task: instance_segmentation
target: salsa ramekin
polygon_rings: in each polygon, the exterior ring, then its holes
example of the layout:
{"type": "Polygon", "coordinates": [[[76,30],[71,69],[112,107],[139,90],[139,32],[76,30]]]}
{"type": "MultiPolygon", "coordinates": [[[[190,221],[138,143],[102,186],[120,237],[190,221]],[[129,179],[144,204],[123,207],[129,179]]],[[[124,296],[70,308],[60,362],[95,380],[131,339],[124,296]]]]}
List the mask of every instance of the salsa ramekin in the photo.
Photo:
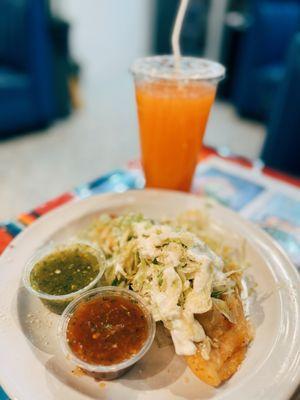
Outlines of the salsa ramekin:
{"type": "Polygon", "coordinates": [[[68,304],[77,297],[88,291],[96,286],[100,280],[105,270],[106,264],[106,260],[103,251],[90,242],[81,240],[72,240],[62,244],[57,245],[53,244],[47,245],[36,252],[26,263],[23,273],[23,283],[26,289],[33,295],[40,299],[49,310],[57,314],[61,314],[68,304]],[[36,264],[56,252],[75,249],[77,247],[84,247],[84,251],[87,251],[91,254],[96,257],[99,265],[99,271],[96,277],[88,284],[78,290],[62,295],[49,294],[38,290],[32,287],[30,276],[32,271],[36,264]]]}
{"type": "Polygon", "coordinates": [[[107,287],[96,288],[83,294],[70,303],[64,311],[61,317],[58,328],[58,334],[62,350],[67,359],[71,361],[73,365],[81,368],[86,374],[91,376],[98,380],[110,380],[115,379],[124,374],[147,353],[151,346],[155,337],[156,325],[151,313],[139,295],[132,291],[127,289],[120,288],[113,286],[105,286],[107,287]],[[67,338],[67,334],[68,324],[77,307],[83,302],[87,302],[100,296],[120,296],[134,301],[140,308],[143,312],[146,319],[148,330],[147,338],[138,352],[130,358],[116,364],[110,365],[91,364],[84,361],[77,357],[70,347],[67,338]]]}

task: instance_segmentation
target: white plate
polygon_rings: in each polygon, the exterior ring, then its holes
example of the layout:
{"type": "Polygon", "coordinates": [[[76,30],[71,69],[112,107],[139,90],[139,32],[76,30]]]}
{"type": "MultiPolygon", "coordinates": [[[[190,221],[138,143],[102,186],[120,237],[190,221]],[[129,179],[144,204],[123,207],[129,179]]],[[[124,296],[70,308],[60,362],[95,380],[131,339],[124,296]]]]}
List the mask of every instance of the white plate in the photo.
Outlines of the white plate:
{"type": "Polygon", "coordinates": [[[257,299],[251,310],[251,318],[256,330],[255,338],[240,369],[228,382],[218,389],[211,388],[194,377],[181,358],[175,355],[170,346],[158,349],[155,344],[145,358],[126,375],[117,381],[100,384],[87,377],[73,375],[71,365],[62,357],[57,344],[56,331],[57,317],[49,313],[38,300],[29,295],[22,286],[20,279],[24,263],[41,245],[50,240],[59,241],[69,236],[89,220],[94,213],[105,212],[141,211],[148,216],[171,216],[188,209],[203,208],[203,200],[196,196],[164,191],[133,191],[122,194],[100,195],[66,205],[40,219],[14,240],[1,258],[0,268],[0,382],[12,398],[20,400],[81,400],[85,399],[142,400],[194,399],[267,400],[288,399],[300,381],[299,275],[286,256],[267,234],[234,213],[218,205],[211,207],[212,217],[222,222],[230,232],[236,232],[247,239],[247,256],[252,265],[248,272],[257,282],[257,299]]]}

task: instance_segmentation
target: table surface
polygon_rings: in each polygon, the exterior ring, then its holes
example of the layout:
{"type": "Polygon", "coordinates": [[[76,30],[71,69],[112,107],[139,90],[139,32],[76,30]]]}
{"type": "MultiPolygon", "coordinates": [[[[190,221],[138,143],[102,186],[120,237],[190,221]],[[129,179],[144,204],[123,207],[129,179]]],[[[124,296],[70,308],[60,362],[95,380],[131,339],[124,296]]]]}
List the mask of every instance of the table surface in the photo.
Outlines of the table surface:
{"type": "MultiPolygon", "coordinates": [[[[299,194],[300,180],[267,168],[258,171],[246,160],[239,158],[224,158],[217,156],[214,150],[207,148],[203,148],[200,158],[200,162],[197,169],[192,190],[195,193],[212,197],[257,223],[281,243],[296,265],[300,267],[300,199],[299,194]],[[266,214],[266,209],[269,209],[269,215],[266,214]],[[285,208],[285,213],[281,212],[285,208]]],[[[0,224],[0,254],[13,239],[18,234],[37,219],[61,205],[78,198],[84,198],[95,194],[109,192],[119,192],[132,189],[140,189],[144,187],[144,182],[139,162],[134,161],[129,163],[127,168],[111,172],[60,196],[28,212],[24,212],[13,221],[6,221],[0,224]]],[[[0,387],[0,400],[8,400],[7,396],[0,387]]],[[[300,398],[300,389],[294,395],[293,400],[300,398]]]]}

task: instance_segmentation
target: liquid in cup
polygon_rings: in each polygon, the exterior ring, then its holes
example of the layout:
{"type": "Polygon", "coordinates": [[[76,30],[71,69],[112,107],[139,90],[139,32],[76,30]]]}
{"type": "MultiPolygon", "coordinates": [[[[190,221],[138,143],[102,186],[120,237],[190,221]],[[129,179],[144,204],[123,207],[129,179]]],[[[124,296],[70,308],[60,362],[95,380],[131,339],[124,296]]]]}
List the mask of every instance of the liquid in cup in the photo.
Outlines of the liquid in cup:
{"type": "Polygon", "coordinates": [[[136,94],[142,155],[142,161],[147,187],[163,188],[186,191],[190,190],[192,180],[202,143],[209,114],[215,99],[217,84],[224,75],[224,67],[219,64],[206,60],[189,57],[182,57],[180,70],[176,71],[172,56],[157,56],[137,60],[132,69],[135,80],[136,94]]]}

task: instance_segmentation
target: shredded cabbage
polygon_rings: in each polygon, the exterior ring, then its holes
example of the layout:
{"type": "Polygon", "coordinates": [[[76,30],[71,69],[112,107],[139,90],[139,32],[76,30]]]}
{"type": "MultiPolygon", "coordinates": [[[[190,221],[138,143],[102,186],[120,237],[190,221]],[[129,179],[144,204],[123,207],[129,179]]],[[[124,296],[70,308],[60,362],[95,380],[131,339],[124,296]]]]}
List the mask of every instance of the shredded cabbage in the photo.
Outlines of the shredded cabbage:
{"type": "Polygon", "coordinates": [[[210,348],[210,342],[195,315],[204,313],[210,310],[213,305],[230,321],[234,323],[226,302],[221,296],[232,291],[238,283],[238,279],[245,264],[242,245],[234,237],[234,245],[229,242],[229,235],[212,224],[204,213],[196,212],[188,212],[173,220],[155,221],[138,214],[129,214],[116,217],[106,215],[102,215],[86,230],[81,234],[84,238],[94,242],[102,248],[106,256],[107,262],[107,267],[101,282],[104,285],[116,285],[129,288],[141,295],[151,311],[156,321],[162,321],[164,325],[170,332],[177,354],[186,355],[192,355],[196,353],[198,343],[203,356],[207,359],[210,348]]]}

